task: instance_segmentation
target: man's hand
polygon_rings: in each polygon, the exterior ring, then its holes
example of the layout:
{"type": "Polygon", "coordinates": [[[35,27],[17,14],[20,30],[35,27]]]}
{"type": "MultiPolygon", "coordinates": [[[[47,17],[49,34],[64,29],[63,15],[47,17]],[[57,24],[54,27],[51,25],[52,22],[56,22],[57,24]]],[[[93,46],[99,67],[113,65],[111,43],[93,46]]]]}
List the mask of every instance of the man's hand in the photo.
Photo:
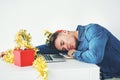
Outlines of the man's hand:
{"type": "Polygon", "coordinates": [[[0,52],[0,58],[4,56],[6,54],[4,52],[0,52]]]}
{"type": "Polygon", "coordinates": [[[71,56],[69,57],[73,58],[73,53],[77,50],[73,49],[71,50],[69,50],[67,54],[69,55],[67,56],[71,56]]]}

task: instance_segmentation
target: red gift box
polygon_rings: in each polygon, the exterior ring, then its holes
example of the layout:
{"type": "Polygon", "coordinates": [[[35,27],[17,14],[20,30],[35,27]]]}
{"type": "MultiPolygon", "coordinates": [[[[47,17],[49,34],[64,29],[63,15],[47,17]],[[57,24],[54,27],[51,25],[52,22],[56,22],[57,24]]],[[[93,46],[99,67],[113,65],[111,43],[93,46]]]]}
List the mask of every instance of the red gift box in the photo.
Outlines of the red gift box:
{"type": "Polygon", "coordinates": [[[22,66],[20,67],[25,66],[31,66],[33,64],[34,58],[34,50],[32,49],[23,50],[19,49],[21,50],[14,50],[13,54],[14,52],[14,64],[18,66],[22,66]]]}

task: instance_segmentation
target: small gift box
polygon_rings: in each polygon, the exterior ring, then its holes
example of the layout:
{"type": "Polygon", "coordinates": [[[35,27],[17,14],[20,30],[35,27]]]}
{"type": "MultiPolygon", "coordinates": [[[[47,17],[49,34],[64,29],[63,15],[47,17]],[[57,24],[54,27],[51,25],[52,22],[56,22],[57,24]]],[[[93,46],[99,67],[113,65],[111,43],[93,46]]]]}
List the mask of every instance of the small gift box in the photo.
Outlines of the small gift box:
{"type": "Polygon", "coordinates": [[[25,66],[31,66],[33,64],[34,58],[34,50],[32,49],[28,49],[24,50],[20,49],[19,50],[15,50],[13,51],[14,55],[14,64],[18,66],[22,66],[20,67],[25,66]]]}

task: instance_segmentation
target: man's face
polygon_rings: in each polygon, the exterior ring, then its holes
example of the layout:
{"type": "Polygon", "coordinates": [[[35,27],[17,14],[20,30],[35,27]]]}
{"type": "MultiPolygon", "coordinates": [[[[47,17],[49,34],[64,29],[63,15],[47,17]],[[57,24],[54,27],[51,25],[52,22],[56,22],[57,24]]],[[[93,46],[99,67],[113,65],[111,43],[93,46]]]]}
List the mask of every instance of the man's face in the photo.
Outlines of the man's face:
{"type": "Polygon", "coordinates": [[[76,41],[75,37],[74,37],[67,32],[69,31],[63,31],[65,32],[61,32],[57,37],[55,41],[55,46],[58,50],[63,51],[68,51],[76,48],[76,41]]]}

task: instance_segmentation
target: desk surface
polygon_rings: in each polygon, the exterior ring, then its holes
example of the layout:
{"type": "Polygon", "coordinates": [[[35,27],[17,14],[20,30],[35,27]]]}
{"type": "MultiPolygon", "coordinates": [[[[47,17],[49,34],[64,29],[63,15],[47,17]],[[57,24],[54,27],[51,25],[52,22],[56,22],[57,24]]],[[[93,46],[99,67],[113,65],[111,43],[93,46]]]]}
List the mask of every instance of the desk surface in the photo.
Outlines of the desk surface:
{"type": "MultiPolygon", "coordinates": [[[[48,64],[49,76],[48,80],[79,80],[77,79],[82,80],[99,80],[99,67],[95,65],[86,63],[71,59],[67,59],[69,60],[66,60],[66,62],[49,63],[48,64]]],[[[13,64],[5,63],[7,62],[2,61],[2,59],[0,59],[0,80],[38,80],[40,78],[38,72],[31,66],[23,67],[19,67],[13,64]]]]}

